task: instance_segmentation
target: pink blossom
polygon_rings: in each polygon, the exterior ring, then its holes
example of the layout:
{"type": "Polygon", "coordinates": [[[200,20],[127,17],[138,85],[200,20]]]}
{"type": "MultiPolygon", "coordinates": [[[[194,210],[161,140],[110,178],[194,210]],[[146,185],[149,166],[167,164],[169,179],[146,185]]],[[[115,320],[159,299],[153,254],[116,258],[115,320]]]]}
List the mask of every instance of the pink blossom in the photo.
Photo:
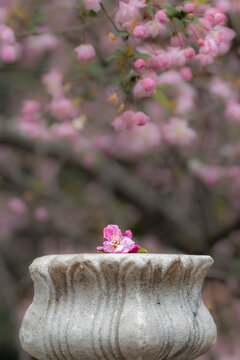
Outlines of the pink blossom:
{"type": "Polygon", "coordinates": [[[49,213],[46,207],[42,206],[37,207],[34,211],[34,216],[36,220],[41,221],[47,221],[49,218],[49,213]]]}
{"type": "Polygon", "coordinates": [[[210,83],[209,90],[210,90],[212,94],[225,100],[231,97],[233,93],[233,87],[231,82],[226,81],[219,77],[215,76],[211,81],[210,83]]]}
{"type": "Polygon", "coordinates": [[[124,234],[124,237],[128,237],[128,238],[132,239],[132,234],[131,230],[126,230],[124,234]]]}
{"type": "Polygon", "coordinates": [[[155,19],[149,21],[145,23],[145,27],[147,31],[147,35],[150,36],[150,35],[154,38],[158,36],[159,35],[164,36],[166,32],[166,28],[164,24],[160,23],[157,19],[153,18],[155,19]]]}
{"type": "Polygon", "coordinates": [[[45,121],[37,121],[36,123],[35,119],[33,119],[30,121],[29,122],[30,118],[23,117],[20,121],[19,127],[20,131],[21,131],[26,134],[32,138],[44,139],[48,139],[49,138],[49,134],[47,130],[46,123],[45,121]]]}
{"type": "Polygon", "coordinates": [[[135,68],[138,70],[142,69],[146,67],[146,61],[143,59],[137,59],[134,64],[135,68]]]}
{"type": "Polygon", "coordinates": [[[10,199],[8,203],[8,208],[14,213],[19,215],[24,214],[25,214],[27,210],[27,206],[26,205],[21,198],[17,197],[14,197],[10,199]]]}
{"type": "Polygon", "coordinates": [[[145,26],[143,25],[139,25],[135,27],[133,32],[133,36],[134,36],[139,39],[142,39],[146,37],[147,35],[147,30],[145,26]]]}
{"type": "Polygon", "coordinates": [[[180,73],[183,78],[187,80],[193,79],[192,78],[192,73],[191,68],[187,67],[184,67],[180,69],[180,73]]]}
{"type": "Polygon", "coordinates": [[[7,44],[13,43],[15,41],[15,37],[14,32],[11,28],[5,25],[0,25],[0,41],[1,41],[7,44]]]}
{"type": "Polygon", "coordinates": [[[59,39],[54,35],[50,33],[43,33],[45,34],[33,35],[29,35],[26,39],[24,43],[24,52],[25,58],[24,58],[28,63],[33,64],[42,56],[47,52],[52,52],[50,51],[56,50],[60,43],[59,39]]]}
{"type": "Polygon", "coordinates": [[[235,102],[233,101],[229,101],[227,104],[226,113],[226,117],[233,122],[237,124],[240,124],[240,103],[235,102]]]}
{"type": "Polygon", "coordinates": [[[70,121],[66,121],[60,124],[54,124],[52,128],[51,129],[51,133],[55,136],[59,138],[69,138],[74,139],[78,136],[78,132],[76,130],[73,126],[73,125],[70,121]]]}
{"type": "Polygon", "coordinates": [[[216,165],[207,165],[202,163],[198,160],[194,159],[190,161],[189,166],[190,171],[197,176],[204,182],[210,186],[216,184],[221,178],[223,174],[221,167],[220,167],[216,165]]]}
{"type": "Polygon", "coordinates": [[[183,34],[179,33],[178,35],[172,36],[170,42],[171,46],[177,47],[181,47],[185,44],[187,43],[187,39],[186,38],[183,34]]]}
{"type": "Polygon", "coordinates": [[[51,71],[47,73],[42,76],[42,81],[43,83],[46,87],[47,91],[51,96],[56,97],[58,97],[63,94],[62,85],[63,78],[61,73],[56,69],[52,69],[51,71]]]}
{"type": "Polygon", "coordinates": [[[94,47],[90,44],[88,43],[84,43],[75,48],[75,52],[76,50],[78,60],[83,61],[88,61],[95,57],[96,54],[95,51],[94,47]]]}
{"type": "Polygon", "coordinates": [[[92,10],[96,12],[98,12],[101,8],[100,4],[101,4],[102,1],[100,0],[83,0],[85,7],[88,10],[92,10]]]}
{"type": "Polygon", "coordinates": [[[34,100],[29,100],[27,99],[23,101],[23,103],[22,112],[24,116],[29,118],[32,119],[34,118],[36,114],[40,109],[40,105],[38,101],[34,100]]]}
{"type": "MultiPolygon", "coordinates": [[[[131,239],[127,237],[122,237],[116,240],[106,241],[103,244],[102,250],[107,253],[128,253],[132,251],[134,249],[135,245],[134,241],[131,239]]],[[[100,247],[97,247],[98,250],[101,250],[100,247]]]]}
{"type": "Polygon", "coordinates": [[[142,112],[136,112],[136,113],[132,111],[126,111],[118,117],[115,118],[112,124],[117,131],[122,130],[130,130],[137,126],[141,126],[146,124],[146,123],[150,121],[150,119],[147,115],[142,112]]]}
{"type": "Polygon", "coordinates": [[[162,131],[163,139],[167,142],[171,144],[182,146],[186,146],[190,144],[196,137],[197,135],[195,131],[189,127],[186,121],[178,118],[171,118],[169,122],[170,123],[163,126],[162,131]]]}
{"type": "Polygon", "coordinates": [[[148,97],[152,95],[156,90],[156,83],[153,79],[149,78],[143,78],[137,82],[133,89],[133,95],[137,98],[148,97]]]}
{"type": "Polygon", "coordinates": [[[10,45],[6,45],[2,46],[1,50],[0,51],[0,56],[2,60],[3,61],[9,63],[15,62],[18,58],[19,54],[19,48],[17,44],[8,44],[10,45]]]}
{"type": "Polygon", "coordinates": [[[139,245],[135,244],[131,251],[128,252],[131,253],[137,253],[139,251],[140,247],[139,245]]]}
{"type": "Polygon", "coordinates": [[[139,111],[140,112],[136,112],[133,116],[132,119],[134,123],[135,124],[139,126],[143,126],[144,125],[150,121],[150,117],[149,117],[145,114],[144,113],[139,111]]]}
{"type": "Polygon", "coordinates": [[[129,230],[126,231],[122,237],[122,235],[121,231],[117,225],[113,225],[111,224],[104,228],[103,233],[103,237],[107,240],[103,242],[103,246],[99,246],[98,245],[97,250],[102,251],[106,253],[124,253],[137,252],[140,248],[132,239],[132,232],[129,230]]]}
{"type": "Polygon", "coordinates": [[[111,224],[104,228],[103,232],[103,236],[106,240],[110,241],[114,238],[115,240],[120,237],[122,236],[121,230],[119,229],[118,225],[113,225],[111,224]]]}
{"type": "Polygon", "coordinates": [[[169,21],[169,20],[166,14],[166,9],[162,10],[157,11],[156,15],[155,13],[155,18],[160,22],[164,23],[169,21]]]}
{"type": "Polygon", "coordinates": [[[194,11],[195,5],[194,4],[189,2],[189,3],[184,4],[184,10],[188,12],[188,13],[192,13],[194,11]]]}
{"type": "Polygon", "coordinates": [[[52,100],[49,106],[51,112],[57,119],[62,120],[73,117],[75,115],[75,111],[72,100],[62,97],[60,98],[56,98],[52,100]]]}
{"type": "Polygon", "coordinates": [[[140,6],[137,6],[136,5],[137,1],[133,1],[128,3],[121,1],[119,3],[119,8],[116,14],[115,19],[116,23],[123,28],[125,28],[130,29],[133,23],[139,19],[140,15],[139,8],[142,7],[143,2],[139,1],[140,6]]]}

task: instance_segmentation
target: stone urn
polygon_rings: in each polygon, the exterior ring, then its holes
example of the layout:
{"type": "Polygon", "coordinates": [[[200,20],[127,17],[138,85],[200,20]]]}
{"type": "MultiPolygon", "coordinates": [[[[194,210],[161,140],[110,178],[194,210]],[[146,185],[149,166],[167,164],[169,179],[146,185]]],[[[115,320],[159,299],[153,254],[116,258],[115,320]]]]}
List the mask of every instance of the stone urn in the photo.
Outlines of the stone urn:
{"type": "Polygon", "coordinates": [[[216,339],[216,327],[210,314],[204,305],[201,296],[201,289],[204,278],[213,261],[211,257],[203,256],[149,254],[81,254],[77,255],[59,255],[45,256],[34,260],[30,268],[35,290],[33,302],[25,314],[20,333],[21,344],[26,351],[39,360],[118,360],[191,360],[208,351],[216,339]]]}

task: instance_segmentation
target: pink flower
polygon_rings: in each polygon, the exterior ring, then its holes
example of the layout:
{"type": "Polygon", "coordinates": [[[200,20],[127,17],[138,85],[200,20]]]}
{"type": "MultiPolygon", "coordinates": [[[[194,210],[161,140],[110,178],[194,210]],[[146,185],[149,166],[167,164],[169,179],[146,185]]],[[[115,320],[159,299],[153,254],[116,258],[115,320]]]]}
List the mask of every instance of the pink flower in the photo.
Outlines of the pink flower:
{"type": "Polygon", "coordinates": [[[55,97],[59,97],[63,92],[62,87],[62,83],[63,79],[62,75],[58,70],[54,69],[51,70],[51,71],[47,73],[42,76],[42,81],[45,86],[47,91],[51,96],[55,97]]]}
{"type": "Polygon", "coordinates": [[[37,219],[39,221],[47,221],[49,218],[49,213],[45,206],[41,206],[37,207],[34,211],[34,215],[35,219],[37,219]]]}
{"type": "Polygon", "coordinates": [[[198,177],[204,182],[209,185],[214,185],[222,178],[223,172],[221,167],[216,165],[208,165],[204,164],[198,160],[194,159],[192,159],[189,163],[189,168],[192,173],[198,177]]]}
{"type": "Polygon", "coordinates": [[[142,126],[146,124],[146,123],[150,121],[150,119],[147,115],[142,112],[138,112],[134,113],[133,111],[126,111],[120,116],[115,118],[112,124],[117,131],[122,130],[130,130],[137,126],[142,126]]]}
{"type": "Polygon", "coordinates": [[[59,138],[69,138],[74,139],[77,137],[78,133],[76,129],[73,126],[72,122],[68,121],[65,121],[65,122],[58,124],[54,124],[54,125],[51,130],[51,133],[55,136],[59,138]]]}
{"type": "Polygon", "coordinates": [[[106,240],[111,241],[113,239],[115,240],[122,236],[122,235],[121,231],[117,225],[113,225],[111,224],[104,228],[103,232],[103,236],[106,240]]]}
{"type": "Polygon", "coordinates": [[[142,112],[137,112],[133,115],[132,119],[134,123],[135,124],[139,126],[143,126],[144,125],[150,121],[150,117],[147,116],[147,115],[142,112]]]}
{"type": "Polygon", "coordinates": [[[128,3],[121,1],[119,3],[119,8],[116,14],[115,19],[115,20],[120,27],[130,29],[133,23],[139,19],[140,15],[139,8],[142,7],[143,2],[139,1],[140,6],[136,6],[137,1],[133,1],[128,3]]]}
{"type": "Polygon", "coordinates": [[[184,10],[188,12],[188,13],[192,13],[194,11],[195,5],[192,3],[186,3],[184,6],[184,10]]]}
{"type": "Polygon", "coordinates": [[[132,234],[131,230],[126,230],[124,234],[124,237],[128,237],[128,238],[132,239],[132,234]]]}
{"type": "Polygon", "coordinates": [[[23,201],[23,200],[17,197],[14,197],[10,199],[8,203],[8,208],[14,213],[19,215],[24,214],[25,214],[27,210],[27,206],[26,205],[23,201]]]}
{"type": "Polygon", "coordinates": [[[167,142],[171,144],[183,146],[187,146],[188,145],[195,139],[197,135],[195,131],[189,127],[188,126],[187,121],[176,118],[171,118],[169,124],[167,124],[163,126],[162,131],[163,139],[167,142]]]}
{"type": "Polygon", "coordinates": [[[143,79],[138,81],[134,87],[133,90],[133,95],[137,98],[148,97],[156,91],[156,82],[150,78],[145,78],[143,79]]]}
{"type": "Polygon", "coordinates": [[[83,0],[85,7],[88,10],[92,10],[96,12],[98,12],[100,10],[101,6],[100,7],[101,1],[102,0],[83,0]]]}
{"type": "Polygon", "coordinates": [[[59,98],[57,98],[52,100],[50,104],[50,110],[51,112],[57,119],[62,120],[72,117],[75,115],[75,110],[73,104],[71,100],[63,97],[59,98]]]}
{"type": "Polygon", "coordinates": [[[18,44],[11,44],[7,45],[4,45],[1,49],[0,54],[0,58],[1,56],[2,61],[9,63],[15,62],[18,58],[19,54],[19,47],[16,45],[18,44]]]}
{"type": "Polygon", "coordinates": [[[235,102],[233,101],[229,101],[227,104],[227,106],[225,114],[227,118],[234,123],[239,124],[240,124],[240,103],[235,102]]]}
{"type": "Polygon", "coordinates": [[[160,10],[155,14],[155,18],[160,22],[164,23],[169,21],[169,20],[166,14],[166,9],[162,10],[160,10]]]}
{"type": "Polygon", "coordinates": [[[154,19],[149,21],[145,23],[145,27],[147,31],[147,35],[151,35],[154,38],[158,36],[159,35],[165,35],[166,31],[166,26],[161,23],[156,19],[154,17],[154,19]]]}
{"type": "Polygon", "coordinates": [[[117,225],[113,225],[111,224],[104,228],[103,233],[103,237],[107,240],[103,242],[103,246],[99,246],[98,245],[97,250],[102,251],[106,253],[137,253],[140,248],[132,239],[132,232],[129,230],[126,231],[122,237],[122,235],[121,231],[117,225]]]}
{"type": "Polygon", "coordinates": [[[134,64],[135,68],[138,70],[142,69],[146,67],[146,63],[144,59],[137,59],[134,64]]]}
{"type": "Polygon", "coordinates": [[[183,78],[187,80],[193,79],[192,78],[192,73],[191,68],[187,67],[184,67],[180,69],[180,73],[183,78]]]}
{"type": "Polygon", "coordinates": [[[90,60],[96,55],[94,47],[90,44],[88,43],[84,43],[75,48],[76,53],[77,51],[77,56],[78,60],[83,61],[88,61],[90,60]]]}
{"type": "Polygon", "coordinates": [[[147,30],[145,26],[143,25],[139,25],[135,27],[133,32],[133,36],[135,36],[137,38],[142,39],[146,37],[147,35],[147,30]]]}
{"type": "Polygon", "coordinates": [[[40,110],[40,105],[38,101],[34,100],[29,100],[27,99],[23,101],[23,103],[22,112],[25,117],[28,117],[33,119],[38,111],[40,110]]]}
{"type": "Polygon", "coordinates": [[[9,44],[14,42],[15,40],[15,36],[13,30],[9,27],[5,25],[1,25],[0,28],[0,41],[4,41],[2,42],[9,44]]]}

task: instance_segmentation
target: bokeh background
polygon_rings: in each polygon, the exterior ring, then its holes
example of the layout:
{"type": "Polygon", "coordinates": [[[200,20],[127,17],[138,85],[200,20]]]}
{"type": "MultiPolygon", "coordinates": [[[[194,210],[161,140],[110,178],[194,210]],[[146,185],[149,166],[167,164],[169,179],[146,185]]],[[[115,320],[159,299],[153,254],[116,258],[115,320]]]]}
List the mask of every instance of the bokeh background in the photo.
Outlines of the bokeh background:
{"type": "MultiPolygon", "coordinates": [[[[227,55],[217,58],[213,64],[206,67],[192,64],[193,78],[187,81],[174,72],[164,80],[155,97],[141,102],[140,107],[150,115],[152,122],[147,126],[129,133],[115,132],[111,124],[116,114],[116,108],[106,100],[114,90],[119,70],[117,64],[104,60],[122,40],[117,40],[118,44],[111,42],[108,33],[113,30],[103,14],[87,19],[87,40],[94,44],[97,55],[93,61],[84,63],[78,62],[74,49],[82,40],[82,19],[79,13],[79,2],[74,0],[14,0],[10,1],[0,0],[0,15],[14,31],[19,54],[15,62],[0,61],[0,360],[30,360],[30,356],[21,349],[18,338],[19,329],[23,315],[32,300],[33,290],[28,268],[34,258],[49,254],[95,252],[96,246],[102,244],[102,230],[108,224],[118,224],[122,230],[131,229],[136,242],[151,252],[165,253],[208,254],[214,258],[215,264],[207,276],[203,290],[204,302],[213,315],[218,328],[218,342],[208,354],[202,356],[200,360],[240,360],[240,109],[239,89],[240,85],[240,4],[238,0],[210,1],[214,6],[218,6],[227,16],[228,26],[236,32],[236,36],[227,55]],[[23,133],[24,101],[30,99],[41,103],[41,111],[46,112],[52,101],[46,86],[50,86],[60,86],[78,109],[72,133],[68,128],[57,128],[53,114],[40,119],[38,125],[23,133]],[[197,136],[190,146],[175,146],[161,140],[161,127],[172,115],[188,119],[197,136]],[[44,126],[46,121],[53,126],[48,134],[44,126]],[[50,83],[43,80],[43,74],[50,74],[50,83]]],[[[105,1],[110,11],[114,13],[113,2],[105,1]]]]}

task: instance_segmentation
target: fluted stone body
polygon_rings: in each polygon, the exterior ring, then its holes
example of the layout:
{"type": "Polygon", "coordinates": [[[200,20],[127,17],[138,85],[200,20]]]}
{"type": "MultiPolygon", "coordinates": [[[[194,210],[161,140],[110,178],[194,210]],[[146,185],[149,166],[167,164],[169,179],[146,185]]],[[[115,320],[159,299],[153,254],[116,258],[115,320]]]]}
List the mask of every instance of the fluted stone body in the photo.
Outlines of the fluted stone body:
{"type": "Polygon", "coordinates": [[[44,360],[151,360],[191,360],[204,353],[212,346],[216,338],[216,328],[211,316],[201,300],[201,289],[203,280],[213,260],[208,256],[168,255],[156,254],[82,254],[78,255],[59,255],[47,256],[36,259],[30,267],[31,274],[35,288],[34,299],[24,318],[20,332],[20,337],[23,348],[37,359],[44,360]]]}

